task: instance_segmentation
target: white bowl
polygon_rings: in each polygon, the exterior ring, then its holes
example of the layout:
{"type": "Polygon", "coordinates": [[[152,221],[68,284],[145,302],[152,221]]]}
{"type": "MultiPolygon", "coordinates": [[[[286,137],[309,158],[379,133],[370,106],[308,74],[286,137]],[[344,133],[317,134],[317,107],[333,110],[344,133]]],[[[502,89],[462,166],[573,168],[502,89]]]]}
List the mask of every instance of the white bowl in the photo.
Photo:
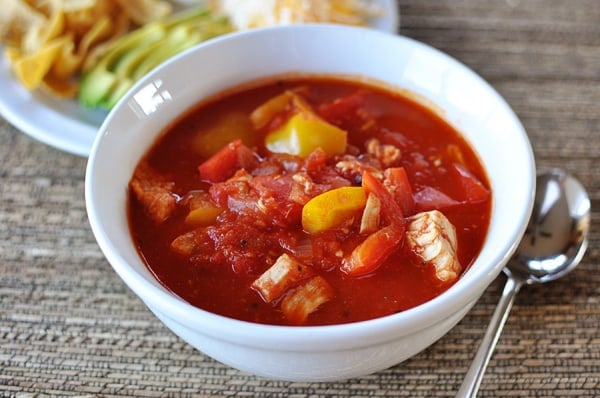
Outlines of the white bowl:
{"type": "Polygon", "coordinates": [[[306,25],[269,28],[233,34],[205,43],[178,56],[151,72],[128,93],[111,112],[103,124],[91,151],[86,176],[86,203],[91,227],[102,251],[120,277],[172,331],[200,351],[232,367],[270,378],[300,381],[338,380],[369,374],[399,363],[431,345],[457,324],[501,271],[523,234],[532,208],[535,185],[535,167],[531,147],[524,129],[511,109],[492,87],[461,63],[428,46],[407,38],[367,29],[339,26],[306,25]],[[258,78],[289,72],[354,75],[382,81],[431,101],[455,127],[464,134],[481,158],[491,183],[493,202],[491,223],[485,245],[477,260],[455,285],[438,297],[413,309],[378,319],[342,325],[310,327],[292,327],[255,324],[227,318],[193,307],[164,288],[146,268],[132,242],[126,212],[128,182],[137,163],[159,134],[172,120],[207,96],[258,78]]]}

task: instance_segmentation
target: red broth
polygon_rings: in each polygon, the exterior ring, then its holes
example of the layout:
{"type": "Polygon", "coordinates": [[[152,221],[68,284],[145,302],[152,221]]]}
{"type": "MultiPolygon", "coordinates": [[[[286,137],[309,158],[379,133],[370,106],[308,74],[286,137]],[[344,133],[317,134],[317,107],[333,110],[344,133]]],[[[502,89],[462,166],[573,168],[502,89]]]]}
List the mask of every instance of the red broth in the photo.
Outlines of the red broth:
{"type": "MultiPolygon", "coordinates": [[[[287,325],[317,325],[346,323],[376,318],[407,310],[442,294],[471,265],[481,249],[490,223],[491,199],[486,173],[473,150],[457,131],[429,109],[401,94],[358,82],[317,77],[277,80],[229,92],[199,105],[171,125],[141,161],[130,183],[129,220],[133,239],[148,268],[164,286],[193,305],[214,313],[251,322],[287,325]],[[455,228],[457,245],[453,255],[460,266],[456,275],[440,279],[433,261],[425,260],[408,241],[407,232],[417,214],[437,208],[455,228]],[[284,131],[293,114],[308,112],[313,118],[346,133],[341,151],[338,139],[313,143],[307,154],[272,153],[275,131],[284,131]],[[364,198],[357,195],[358,207],[338,214],[338,201],[312,202],[321,217],[335,213],[333,225],[317,218],[317,231],[307,231],[302,212],[312,198],[340,187],[363,187],[338,192],[376,196],[375,217],[366,217],[364,198]],[[256,283],[284,254],[295,276],[283,287],[273,288],[272,280],[256,283]],[[263,108],[261,116],[252,112],[277,95],[281,100],[263,108]],[[384,229],[393,233],[379,240],[369,237],[384,229]],[[390,175],[400,176],[400,189],[389,181],[390,175]],[[368,220],[366,232],[360,232],[363,218],[368,220]],[[308,289],[308,281],[321,283],[308,289]],[[190,213],[200,207],[195,220],[190,213]],[[336,147],[323,151],[321,146],[336,147]]],[[[280,146],[291,144],[284,133],[280,146]]],[[[299,130],[300,141],[308,139],[299,130]]]]}

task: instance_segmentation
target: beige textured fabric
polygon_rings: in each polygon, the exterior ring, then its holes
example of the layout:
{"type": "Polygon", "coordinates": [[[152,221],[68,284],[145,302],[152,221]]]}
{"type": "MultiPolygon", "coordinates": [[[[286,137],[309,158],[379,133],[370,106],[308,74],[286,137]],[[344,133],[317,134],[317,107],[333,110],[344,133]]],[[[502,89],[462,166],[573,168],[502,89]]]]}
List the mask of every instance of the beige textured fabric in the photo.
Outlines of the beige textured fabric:
{"type": "MultiPolygon", "coordinates": [[[[239,372],[202,355],[169,332],[122,283],[100,253],[87,222],[83,192],[86,160],[57,150],[30,139],[0,117],[0,396],[185,396],[320,397],[370,396],[401,397],[453,397],[458,389],[496,305],[505,278],[499,276],[464,320],[436,344],[401,365],[367,377],[336,383],[290,383],[267,380],[239,372]]],[[[457,0],[400,0],[402,34],[425,42],[461,60],[489,81],[505,97],[522,120],[532,141],[539,168],[562,167],[579,177],[591,193],[594,225],[599,216],[600,180],[600,5],[597,0],[511,0],[501,1],[457,0]]],[[[563,279],[546,286],[525,287],[519,295],[481,387],[481,397],[576,397],[600,397],[600,228],[593,227],[589,250],[580,267],[563,279]]]]}

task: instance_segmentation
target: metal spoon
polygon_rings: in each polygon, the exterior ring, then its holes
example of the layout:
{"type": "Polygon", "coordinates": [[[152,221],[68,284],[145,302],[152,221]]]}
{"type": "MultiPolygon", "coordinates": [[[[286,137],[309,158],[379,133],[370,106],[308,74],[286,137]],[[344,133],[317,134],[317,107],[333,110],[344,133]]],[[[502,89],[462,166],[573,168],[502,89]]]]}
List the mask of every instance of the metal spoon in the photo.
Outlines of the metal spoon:
{"type": "Polygon", "coordinates": [[[516,253],[503,270],[507,277],[506,285],[478,351],[459,391],[457,397],[475,397],[477,393],[486,369],[516,296],[522,286],[528,284],[549,282],[563,276],[579,264],[587,247],[590,218],[590,202],[587,192],[576,179],[559,169],[553,169],[546,173],[538,175],[536,192],[533,210],[528,227],[516,253]]]}

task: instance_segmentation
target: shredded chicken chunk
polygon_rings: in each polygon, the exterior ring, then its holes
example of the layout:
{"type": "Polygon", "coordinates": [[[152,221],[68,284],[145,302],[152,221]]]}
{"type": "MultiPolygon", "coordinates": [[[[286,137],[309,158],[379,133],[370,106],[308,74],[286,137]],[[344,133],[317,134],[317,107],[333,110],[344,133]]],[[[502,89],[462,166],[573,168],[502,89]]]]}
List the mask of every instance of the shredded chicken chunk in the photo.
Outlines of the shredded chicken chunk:
{"type": "Polygon", "coordinates": [[[308,316],[320,306],[332,299],[334,295],[334,291],[327,281],[322,276],[315,276],[306,283],[286,295],[281,304],[281,308],[287,319],[292,323],[297,324],[301,324],[305,322],[308,316]]]}
{"type": "Polygon", "coordinates": [[[144,207],[148,215],[157,223],[161,223],[171,216],[175,210],[177,205],[177,196],[171,192],[174,186],[173,182],[167,181],[146,163],[141,163],[136,170],[132,179],[130,185],[135,196],[144,207]]]}
{"type": "Polygon", "coordinates": [[[362,234],[368,234],[376,232],[379,228],[381,215],[381,201],[373,194],[369,192],[367,199],[362,215],[361,219],[361,223],[359,232],[362,234]]]}
{"type": "Polygon", "coordinates": [[[304,280],[313,275],[312,269],[289,255],[284,253],[279,257],[275,263],[256,280],[253,282],[252,287],[260,292],[261,296],[268,302],[275,300],[300,281],[304,280]]]}
{"type": "Polygon", "coordinates": [[[456,254],[457,248],[457,241],[455,228],[445,216],[440,212],[436,210],[419,213],[411,217],[407,226],[406,240],[409,246],[424,262],[433,264],[435,268],[437,278],[442,281],[452,281],[458,277],[462,269],[456,254]]]}
{"type": "Polygon", "coordinates": [[[369,140],[366,144],[367,153],[368,153],[381,162],[382,166],[386,168],[399,165],[399,163],[402,157],[400,149],[393,145],[380,143],[379,140],[373,138],[369,140]]]}

